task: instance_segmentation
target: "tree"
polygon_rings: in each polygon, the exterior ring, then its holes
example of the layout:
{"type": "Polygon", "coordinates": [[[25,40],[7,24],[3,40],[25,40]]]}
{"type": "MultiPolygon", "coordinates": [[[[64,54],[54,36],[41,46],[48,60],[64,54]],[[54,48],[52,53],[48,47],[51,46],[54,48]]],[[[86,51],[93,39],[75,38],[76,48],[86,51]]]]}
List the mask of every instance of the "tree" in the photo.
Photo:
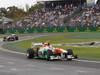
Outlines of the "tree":
{"type": "Polygon", "coordinates": [[[0,16],[6,16],[7,12],[8,11],[4,8],[0,8],[0,16]]]}
{"type": "Polygon", "coordinates": [[[7,10],[8,10],[7,13],[7,17],[9,18],[16,19],[16,20],[20,19],[25,16],[26,16],[26,12],[25,11],[14,6],[10,7],[8,7],[7,10]]]}
{"type": "Polygon", "coordinates": [[[30,8],[29,7],[29,12],[36,11],[34,10],[40,9],[44,7],[44,4],[38,3],[34,5],[30,8]]]}

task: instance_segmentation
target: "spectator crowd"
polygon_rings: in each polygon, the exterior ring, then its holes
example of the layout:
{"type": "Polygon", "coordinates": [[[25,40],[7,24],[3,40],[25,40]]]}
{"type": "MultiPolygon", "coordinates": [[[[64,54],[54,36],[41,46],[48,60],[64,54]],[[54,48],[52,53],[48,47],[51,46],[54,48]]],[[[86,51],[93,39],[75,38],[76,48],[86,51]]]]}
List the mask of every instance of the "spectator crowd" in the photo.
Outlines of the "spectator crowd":
{"type": "Polygon", "coordinates": [[[78,16],[74,18],[73,17],[70,21],[70,24],[68,25],[75,26],[100,26],[100,5],[94,5],[94,6],[83,8],[83,12],[78,16]]]}
{"type": "Polygon", "coordinates": [[[18,21],[15,26],[15,27],[22,28],[26,28],[24,29],[28,28],[39,27],[41,28],[42,27],[46,28],[44,27],[54,27],[61,26],[65,26],[64,20],[69,16],[70,16],[76,12],[79,8],[75,6],[69,5],[71,6],[67,6],[65,5],[64,7],[60,6],[56,6],[55,8],[44,8],[34,11],[27,16],[27,17],[22,20],[18,21]]]}
{"type": "Polygon", "coordinates": [[[21,20],[17,21],[16,23],[8,24],[4,27],[7,29],[11,28],[15,29],[13,28],[20,29],[28,29],[36,27],[41,28],[53,27],[66,26],[100,26],[100,5],[94,5],[89,7],[83,6],[76,6],[70,5],[66,6],[68,5],[62,6],[59,5],[53,8],[45,8],[37,9],[37,10],[32,12],[27,16],[21,20]],[[78,11],[80,11],[80,15],[73,17],[72,16],[70,20],[69,17],[69,16],[76,15],[74,14],[78,11]],[[69,20],[69,21],[67,24],[66,22],[68,18],[69,20]]]}

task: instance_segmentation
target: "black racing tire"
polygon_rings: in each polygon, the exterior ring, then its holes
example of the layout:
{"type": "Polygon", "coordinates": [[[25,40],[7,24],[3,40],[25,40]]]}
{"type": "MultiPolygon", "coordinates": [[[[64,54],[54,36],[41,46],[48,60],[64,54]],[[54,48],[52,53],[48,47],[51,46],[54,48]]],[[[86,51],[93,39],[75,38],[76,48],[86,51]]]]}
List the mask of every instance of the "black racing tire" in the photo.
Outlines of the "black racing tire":
{"type": "Polygon", "coordinates": [[[47,53],[47,61],[51,61],[52,59],[50,57],[53,53],[52,54],[52,50],[48,50],[47,53]]]}
{"type": "Polygon", "coordinates": [[[28,59],[30,59],[34,58],[34,50],[30,48],[27,50],[27,51],[26,55],[28,59]]]}
{"type": "Polygon", "coordinates": [[[19,37],[17,36],[16,35],[15,40],[19,40],[19,37]]]}
{"type": "Polygon", "coordinates": [[[64,56],[67,60],[67,53],[64,53],[64,56]]]}
{"type": "Polygon", "coordinates": [[[68,49],[67,52],[68,50],[67,55],[73,55],[73,53],[72,49],[68,49]]]}
{"type": "Polygon", "coordinates": [[[78,56],[76,55],[74,55],[74,59],[78,59],[78,56]]]}
{"type": "Polygon", "coordinates": [[[6,37],[5,38],[4,36],[3,41],[6,41],[6,37]]]}

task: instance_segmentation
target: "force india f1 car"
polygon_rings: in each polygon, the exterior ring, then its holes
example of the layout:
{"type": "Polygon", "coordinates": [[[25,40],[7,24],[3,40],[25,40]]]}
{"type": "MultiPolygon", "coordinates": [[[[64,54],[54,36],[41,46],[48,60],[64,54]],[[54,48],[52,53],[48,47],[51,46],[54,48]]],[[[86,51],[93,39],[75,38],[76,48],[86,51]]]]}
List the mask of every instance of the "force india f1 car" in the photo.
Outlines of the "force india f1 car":
{"type": "Polygon", "coordinates": [[[50,43],[33,43],[32,46],[32,48],[28,48],[27,53],[26,54],[28,59],[37,58],[45,59],[48,60],[48,61],[58,59],[56,60],[61,59],[63,60],[64,59],[68,60],[77,59],[77,55],[74,55],[72,49],[65,50],[60,48],[55,48],[50,45],[50,43]]]}
{"type": "Polygon", "coordinates": [[[3,38],[3,41],[14,41],[19,39],[17,35],[16,34],[12,34],[8,36],[3,38]]]}

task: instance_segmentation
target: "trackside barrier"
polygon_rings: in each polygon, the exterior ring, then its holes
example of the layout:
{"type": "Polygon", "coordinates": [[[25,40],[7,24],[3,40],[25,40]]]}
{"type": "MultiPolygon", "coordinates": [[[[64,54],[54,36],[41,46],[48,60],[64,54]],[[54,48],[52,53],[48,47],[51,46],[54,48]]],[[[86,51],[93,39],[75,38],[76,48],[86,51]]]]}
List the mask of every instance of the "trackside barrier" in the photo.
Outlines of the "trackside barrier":
{"type": "Polygon", "coordinates": [[[68,26],[67,28],[68,32],[75,32],[76,28],[77,27],[72,26],[68,26]]]}
{"type": "Polygon", "coordinates": [[[98,27],[94,26],[90,26],[88,27],[90,31],[97,31],[98,29],[98,27]]]}
{"type": "Polygon", "coordinates": [[[7,30],[8,33],[12,33],[15,32],[11,29],[7,30]]]}
{"type": "Polygon", "coordinates": [[[52,27],[53,28],[49,27],[51,28],[46,28],[44,29],[48,32],[52,32],[56,29],[52,27]]]}
{"type": "Polygon", "coordinates": [[[4,33],[16,33],[16,30],[14,29],[9,29],[4,31],[6,32],[4,33]]]}
{"type": "Polygon", "coordinates": [[[18,29],[17,32],[22,34],[26,32],[25,31],[24,29],[18,29]]]}
{"type": "Polygon", "coordinates": [[[65,31],[70,32],[75,32],[77,30],[80,32],[85,32],[87,30],[91,31],[95,31],[99,30],[99,27],[93,26],[87,26],[89,27],[85,26],[76,26],[78,27],[72,26],[68,26],[66,27],[57,27],[43,28],[37,28],[23,29],[12,29],[4,30],[0,30],[0,34],[2,34],[6,33],[4,34],[9,33],[17,33],[21,34],[25,33],[29,33],[40,32],[38,33],[42,32],[40,33],[45,32],[67,32],[65,31]]]}
{"type": "Polygon", "coordinates": [[[85,26],[79,26],[76,28],[80,31],[78,32],[83,32],[88,29],[87,28],[86,26],[85,26]]]}
{"type": "Polygon", "coordinates": [[[59,32],[64,32],[65,30],[65,28],[63,27],[60,27],[56,28],[56,31],[59,32]]]}
{"type": "Polygon", "coordinates": [[[32,33],[36,30],[33,28],[29,29],[28,30],[27,28],[26,33],[32,33]]]}
{"type": "Polygon", "coordinates": [[[44,32],[44,28],[35,28],[37,32],[44,32]]]}

